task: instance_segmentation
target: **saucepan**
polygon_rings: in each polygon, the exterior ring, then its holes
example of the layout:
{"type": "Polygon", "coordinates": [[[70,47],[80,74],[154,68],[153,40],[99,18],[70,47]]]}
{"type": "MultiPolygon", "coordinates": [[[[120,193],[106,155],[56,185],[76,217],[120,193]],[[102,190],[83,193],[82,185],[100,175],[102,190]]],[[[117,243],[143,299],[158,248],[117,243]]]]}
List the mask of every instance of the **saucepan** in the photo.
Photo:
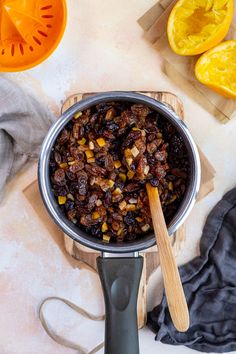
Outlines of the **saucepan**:
{"type": "Polygon", "coordinates": [[[191,135],[188,129],[184,123],[170,107],[156,100],[141,94],[129,92],[108,92],[94,95],[77,103],[65,112],[50,129],[43,143],[39,160],[38,173],[39,188],[43,202],[50,215],[57,225],[69,236],[74,240],[90,248],[101,251],[101,255],[97,259],[98,270],[102,285],[104,295],[106,312],[105,329],[105,354],[139,354],[139,348],[137,318],[137,299],[139,284],[143,266],[143,258],[139,255],[139,251],[143,250],[155,245],[155,237],[153,233],[146,234],[143,238],[136,239],[127,243],[105,243],[101,240],[95,238],[76,226],[63,215],[54,197],[52,190],[49,173],[49,161],[52,148],[57,137],[76,112],[81,111],[98,104],[106,102],[117,101],[125,101],[142,104],[146,105],[163,116],[173,124],[183,139],[187,149],[190,163],[190,173],[188,186],[183,200],[177,212],[171,221],[168,226],[168,232],[171,236],[186,219],[195,202],[200,183],[200,162],[197,148],[191,135]]]}

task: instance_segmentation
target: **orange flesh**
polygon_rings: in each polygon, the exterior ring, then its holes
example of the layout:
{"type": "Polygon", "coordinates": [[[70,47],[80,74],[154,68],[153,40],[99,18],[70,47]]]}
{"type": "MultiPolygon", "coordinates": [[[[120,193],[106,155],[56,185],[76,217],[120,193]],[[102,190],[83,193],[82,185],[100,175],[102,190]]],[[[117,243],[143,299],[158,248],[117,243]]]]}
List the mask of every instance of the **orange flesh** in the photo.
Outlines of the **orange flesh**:
{"type": "Polygon", "coordinates": [[[229,28],[232,19],[233,11],[233,0],[180,0],[173,9],[168,21],[168,36],[170,44],[173,50],[179,54],[186,55],[192,55],[201,53],[209,49],[220,42],[226,34],[229,28]]]}

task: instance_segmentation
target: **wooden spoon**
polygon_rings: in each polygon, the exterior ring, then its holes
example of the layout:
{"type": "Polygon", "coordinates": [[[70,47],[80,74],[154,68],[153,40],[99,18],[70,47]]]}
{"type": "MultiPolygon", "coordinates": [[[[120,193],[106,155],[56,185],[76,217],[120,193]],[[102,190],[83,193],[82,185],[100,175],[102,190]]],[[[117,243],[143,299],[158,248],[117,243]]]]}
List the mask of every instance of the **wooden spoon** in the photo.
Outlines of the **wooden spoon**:
{"type": "Polygon", "coordinates": [[[174,325],[177,330],[184,333],[189,327],[189,315],[188,308],[180,277],[175,258],[173,254],[172,248],[161,205],[159,196],[158,189],[147,183],[146,187],[148,195],[154,230],[160,258],[160,263],[163,276],[166,296],[170,314],[174,325]]]}

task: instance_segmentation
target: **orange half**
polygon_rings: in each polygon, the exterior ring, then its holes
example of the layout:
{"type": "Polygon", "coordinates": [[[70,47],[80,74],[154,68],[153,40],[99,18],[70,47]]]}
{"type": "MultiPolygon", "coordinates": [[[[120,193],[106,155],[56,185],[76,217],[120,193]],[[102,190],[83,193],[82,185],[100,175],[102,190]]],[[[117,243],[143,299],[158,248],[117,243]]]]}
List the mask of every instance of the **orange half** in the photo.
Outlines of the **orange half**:
{"type": "Polygon", "coordinates": [[[208,51],[201,56],[198,60],[195,67],[195,74],[198,80],[202,83],[218,93],[226,97],[236,99],[236,40],[230,40],[223,42],[214,48],[208,51]]]}
{"type": "Polygon", "coordinates": [[[31,68],[45,60],[55,49],[59,43],[63,35],[65,28],[67,14],[65,0],[0,0],[0,71],[12,72],[13,71],[19,71],[31,68]]]}
{"type": "Polygon", "coordinates": [[[232,20],[234,8],[234,0],[179,0],[174,7],[169,17],[167,30],[168,38],[171,47],[174,52],[180,55],[195,55],[200,54],[212,48],[223,40],[229,29],[232,20]]]}

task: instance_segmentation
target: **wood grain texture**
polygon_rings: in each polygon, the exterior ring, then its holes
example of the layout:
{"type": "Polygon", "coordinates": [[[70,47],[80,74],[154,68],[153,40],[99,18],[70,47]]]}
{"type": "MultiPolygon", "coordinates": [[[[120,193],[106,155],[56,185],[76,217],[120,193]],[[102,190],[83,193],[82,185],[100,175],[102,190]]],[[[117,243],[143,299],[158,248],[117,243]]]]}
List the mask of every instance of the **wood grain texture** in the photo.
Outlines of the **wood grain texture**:
{"type": "Polygon", "coordinates": [[[160,262],[164,283],[165,292],[169,310],[173,323],[177,330],[184,333],[189,327],[189,314],[187,304],[175,258],[171,244],[167,228],[165,221],[159,196],[158,189],[152,186],[148,183],[146,186],[152,218],[152,221],[155,233],[156,241],[158,247],[160,262]]]}

